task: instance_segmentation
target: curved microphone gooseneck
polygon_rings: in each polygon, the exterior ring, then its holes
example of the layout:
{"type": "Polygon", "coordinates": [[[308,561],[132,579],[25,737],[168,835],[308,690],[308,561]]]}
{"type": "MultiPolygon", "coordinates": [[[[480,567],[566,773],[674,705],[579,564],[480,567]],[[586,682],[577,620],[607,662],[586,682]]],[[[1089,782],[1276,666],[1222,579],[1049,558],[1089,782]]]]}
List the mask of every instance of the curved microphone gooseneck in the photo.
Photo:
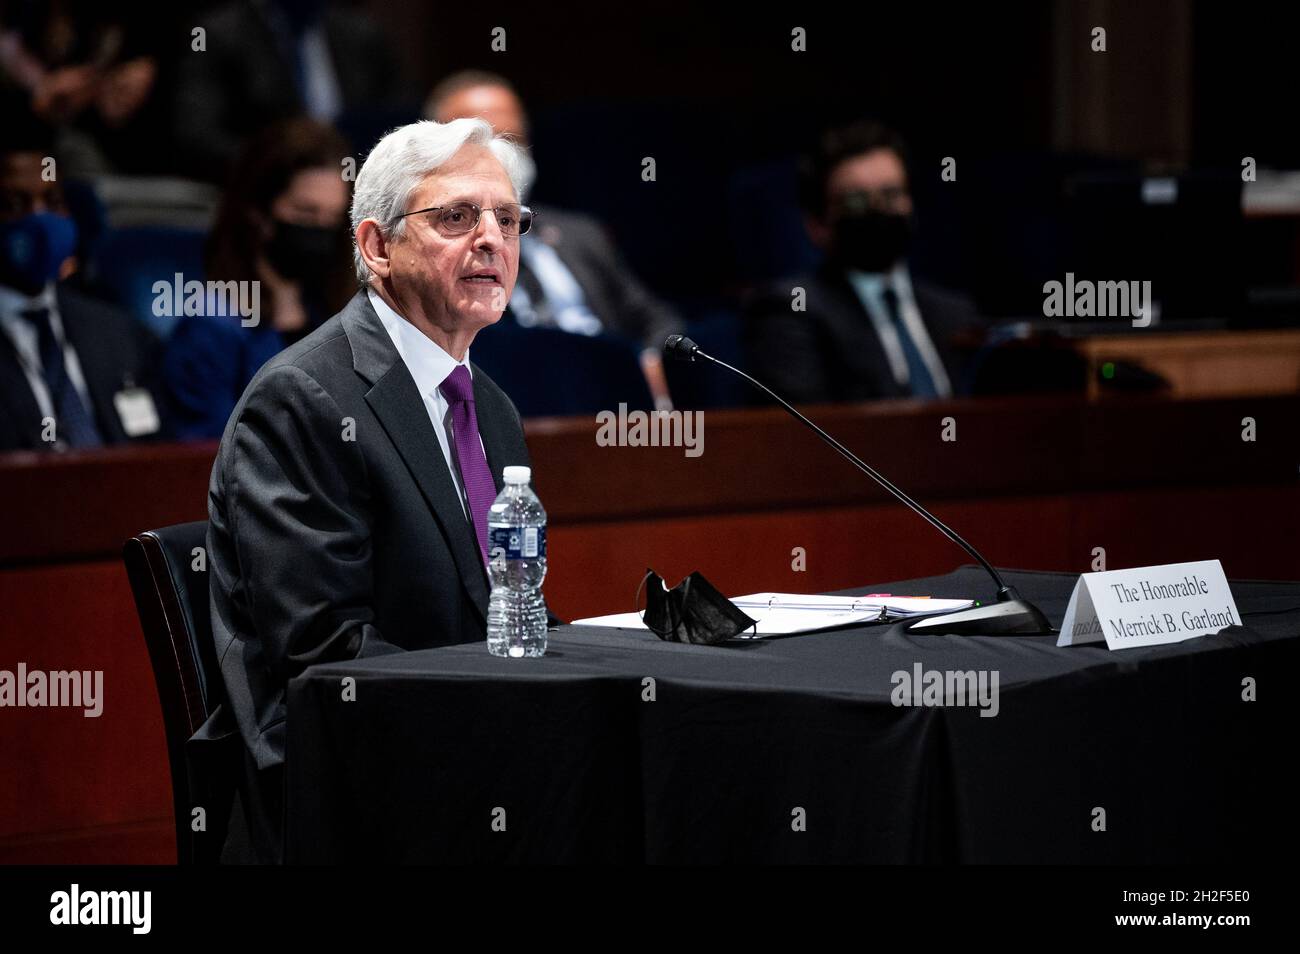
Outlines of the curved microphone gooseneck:
{"type": "Polygon", "coordinates": [[[906,628],[914,632],[949,633],[976,635],[1016,635],[1049,634],[1055,631],[1039,609],[1021,598],[1016,590],[1004,582],[997,570],[969,543],[916,501],[764,384],[745,372],[704,352],[694,341],[683,335],[672,335],[667,338],[663,350],[665,357],[691,362],[701,358],[735,373],[776,401],[790,414],[810,429],[842,456],[975,559],[994,581],[997,593],[997,603],[957,612],[923,617],[912,622],[906,628]]]}

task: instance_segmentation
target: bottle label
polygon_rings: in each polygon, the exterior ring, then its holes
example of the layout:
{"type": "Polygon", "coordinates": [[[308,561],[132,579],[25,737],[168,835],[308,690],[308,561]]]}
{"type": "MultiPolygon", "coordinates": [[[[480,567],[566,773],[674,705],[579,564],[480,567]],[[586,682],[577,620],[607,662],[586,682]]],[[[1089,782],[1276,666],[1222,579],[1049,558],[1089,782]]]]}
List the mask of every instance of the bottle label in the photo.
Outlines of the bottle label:
{"type": "Polygon", "coordinates": [[[546,527],[509,528],[497,527],[489,530],[489,557],[493,558],[499,553],[507,559],[537,559],[546,557],[546,527]]]}

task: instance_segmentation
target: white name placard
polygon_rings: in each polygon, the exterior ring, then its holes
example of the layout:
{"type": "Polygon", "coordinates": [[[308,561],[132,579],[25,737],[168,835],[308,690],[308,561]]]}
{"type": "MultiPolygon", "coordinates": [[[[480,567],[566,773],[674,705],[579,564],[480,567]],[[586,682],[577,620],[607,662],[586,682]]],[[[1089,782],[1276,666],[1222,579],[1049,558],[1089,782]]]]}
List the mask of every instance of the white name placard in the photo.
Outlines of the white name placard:
{"type": "Polygon", "coordinates": [[[1196,562],[1081,574],[1073,591],[1056,646],[1075,645],[1105,641],[1111,650],[1170,643],[1205,635],[1212,635],[1227,627],[1242,623],[1219,560],[1196,562]]]}

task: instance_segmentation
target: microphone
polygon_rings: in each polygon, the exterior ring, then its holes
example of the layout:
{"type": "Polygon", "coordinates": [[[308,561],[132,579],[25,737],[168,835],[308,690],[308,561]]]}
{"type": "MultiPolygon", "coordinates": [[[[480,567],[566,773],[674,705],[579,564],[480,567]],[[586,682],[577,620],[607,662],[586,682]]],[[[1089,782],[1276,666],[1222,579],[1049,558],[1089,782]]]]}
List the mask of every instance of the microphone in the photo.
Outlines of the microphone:
{"type": "Polygon", "coordinates": [[[785,410],[810,429],[845,458],[977,561],[995,583],[997,602],[956,612],[921,617],[904,624],[904,629],[916,633],[1001,636],[1050,634],[1054,631],[1044,614],[1033,604],[1021,598],[1015,588],[1006,584],[995,569],[973,546],[908,495],[769,388],[748,374],[706,353],[689,337],[675,333],[666,339],[663,349],[666,358],[691,362],[702,359],[722,367],[738,375],[779,403],[785,410]]]}

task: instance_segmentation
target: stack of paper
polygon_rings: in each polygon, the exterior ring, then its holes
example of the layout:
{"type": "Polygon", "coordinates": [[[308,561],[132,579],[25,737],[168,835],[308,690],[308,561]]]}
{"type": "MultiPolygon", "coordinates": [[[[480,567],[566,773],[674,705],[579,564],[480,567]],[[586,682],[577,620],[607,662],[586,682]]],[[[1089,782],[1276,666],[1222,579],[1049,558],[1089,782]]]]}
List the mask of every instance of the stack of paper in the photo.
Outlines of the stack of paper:
{"type": "MultiPolygon", "coordinates": [[[[894,596],[889,594],[873,594],[857,597],[807,595],[772,593],[757,593],[731,599],[736,606],[756,621],[755,630],[742,634],[742,638],[792,634],[848,625],[889,621],[917,616],[959,611],[975,605],[973,600],[894,596]]],[[[647,630],[639,613],[623,613],[578,620],[573,624],[647,630]]]]}

